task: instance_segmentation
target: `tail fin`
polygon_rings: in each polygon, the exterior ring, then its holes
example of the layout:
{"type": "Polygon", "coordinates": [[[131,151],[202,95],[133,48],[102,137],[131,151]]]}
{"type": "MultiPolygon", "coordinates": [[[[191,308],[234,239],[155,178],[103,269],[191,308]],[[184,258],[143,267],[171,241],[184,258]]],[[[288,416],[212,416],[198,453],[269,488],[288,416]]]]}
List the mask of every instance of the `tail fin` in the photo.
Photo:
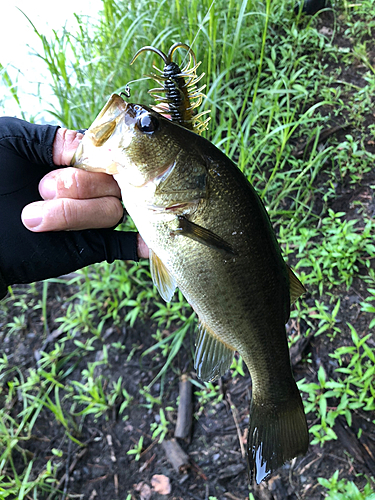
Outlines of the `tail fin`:
{"type": "Polygon", "coordinates": [[[248,468],[250,485],[255,477],[257,485],[271,473],[287,461],[298,455],[304,455],[307,451],[309,442],[307,425],[301,398],[297,389],[296,395],[293,399],[281,405],[251,401],[248,441],[248,468]]]}

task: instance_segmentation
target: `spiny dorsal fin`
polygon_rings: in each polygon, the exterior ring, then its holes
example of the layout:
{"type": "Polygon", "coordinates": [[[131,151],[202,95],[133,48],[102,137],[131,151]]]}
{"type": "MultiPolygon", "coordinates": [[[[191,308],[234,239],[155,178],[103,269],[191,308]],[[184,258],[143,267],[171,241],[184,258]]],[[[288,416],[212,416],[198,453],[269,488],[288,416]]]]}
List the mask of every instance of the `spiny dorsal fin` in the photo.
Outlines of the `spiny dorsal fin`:
{"type": "Polygon", "coordinates": [[[195,360],[194,367],[197,372],[197,376],[204,381],[213,381],[225,374],[232,364],[234,354],[234,350],[229,347],[217,338],[201,323],[198,324],[198,334],[196,343],[195,360]]]}
{"type": "Polygon", "coordinates": [[[170,274],[165,266],[156,254],[150,249],[149,251],[150,261],[150,266],[152,279],[154,284],[157,288],[162,298],[168,303],[172,298],[176,288],[176,282],[174,277],[170,275],[170,274]]]}
{"type": "Polygon", "coordinates": [[[306,289],[288,265],[286,265],[287,267],[288,272],[289,276],[290,296],[290,303],[293,304],[302,294],[306,293],[306,289]]]}

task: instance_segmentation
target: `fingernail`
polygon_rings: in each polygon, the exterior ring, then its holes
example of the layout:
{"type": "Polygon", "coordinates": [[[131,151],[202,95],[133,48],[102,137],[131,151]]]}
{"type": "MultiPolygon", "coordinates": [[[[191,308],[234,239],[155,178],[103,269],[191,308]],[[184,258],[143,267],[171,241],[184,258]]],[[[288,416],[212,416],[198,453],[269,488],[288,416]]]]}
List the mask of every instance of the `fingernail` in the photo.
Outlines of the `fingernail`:
{"type": "Polygon", "coordinates": [[[41,182],[39,188],[41,194],[44,199],[54,199],[56,196],[56,190],[57,192],[56,185],[56,180],[52,178],[47,178],[41,182]]]}
{"type": "Polygon", "coordinates": [[[42,207],[35,205],[32,204],[25,207],[22,213],[22,220],[25,226],[29,228],[35,228],[41,224],[43,219],[42,207]]]}

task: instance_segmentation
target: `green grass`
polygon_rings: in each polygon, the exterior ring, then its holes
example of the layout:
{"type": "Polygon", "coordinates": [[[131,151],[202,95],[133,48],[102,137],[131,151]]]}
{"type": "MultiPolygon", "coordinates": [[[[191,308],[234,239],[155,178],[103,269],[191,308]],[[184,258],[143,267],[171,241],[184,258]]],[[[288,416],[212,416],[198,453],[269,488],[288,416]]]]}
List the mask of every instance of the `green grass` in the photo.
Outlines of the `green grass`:
{"type": "Polygon", "coordinates": [[[375,500],[375,494],[369,483],[366,484],[362,492],[357,487],[354,482],[343,479],[339,480],[339,471],[336,471],[332,477],[328,479],[322,478],[318,478],[318,482],[327,490],[326,498],[333,500],[375,500]]]}
{"type": "MultiPolygon", "coordinates": [[[[50,113],[68,128],[87,128],[112,92],[121,92],[129,83],[132,101],[153,105],[148,90],[156,84],[142,77],[161,62],[152,54],[142,54],[131,67],[128,63],[142,45],[152,45],[166,52],[176,40],[191,45],[201,63],[200,70],[206,73],[207,97],[200,110],[211,110],[211,120],[205,135],[234,160],[258,190],[270,214],[286,259],[294,264],[310,295],[297,302],[291,316],[294,322],[306,325],[306,334],[325,335],[331,343],[343,332],[351,332],[352,345],[333,348],[331,358],[337,364],[331,377],[321,367],[314,380],[300,382],[307,409],[318,420],[310,429],[314,443],[322,444],[336,437],[333,429],[336,416],[343,415],[350,426],[353,411],[359,408],[367,412],[374,411],[374,352],[367,333],[374,327],[375,297],[375,277],[371,266],[375,253],[375,224],[358,201],[355,217],[331,208],[337,197],[337,185],[356,187],[373,166],[375,156],[365,149],[366,141],[375,140],[375,125],[367,127],[365,117],[370,114],[375,87],[375,74],[369,53],[368,35],[375,26],[375,1],[366,0],[360,3],[335,2],[335,30],[340,22],[342,36],[353,41],[353,51],[333,44],[331,35],[323,35],[316,27],[316,19],[295,18],[288,2],[219,0],[125,1],[103,0],[103,12],[96,24],[77,16],[77,32],[34,33],[44,43],[42,57],[51,76],[59,107],[50,113]],[[367,290],[360,309],[367,322],[367,331],[360,332],[340,320],[343,304],[342,291],[350,291],[355,279],[367,290]],[[322,146],[317,139],[324,128],[343,121],[355,124],[340,142],[334,135],[322,146]],[[344,80],[343,67],[359,62],[364,65],[364,86],[344,80]],[[302,159],[294,155],[298,138],[305,142],[312,139],[312,147],[302,159]]],[[[158,418],[148,432],[156,439],[162,439],[169,430],[163,401],[165,373],[172,368],[178,377],[181,369],[174,360],[183,345],[193,352],[191,336],[197,320],[179,292],[169,304],[163,303],[152,284],[147,261],[131,265],[116,262],[87,267],[68,283],[77,292],[61,305],[61,316],[54,320],[61,333],[32,369],[16,368],[4,354],[1,364],[0,497],[31,498],[54,490],[62,463],[56,448],[56,458],[36,467],[22,444],[31,440],[37,416],[44,412],[65,431],[65,437],[81,447],[84,419],[106,419],[115,410],[125,421],[130,403],[157,412],[158,418]],[[158,366],[159,392],[141,385],[135,399],[122,377],[110,385],[96,370],[108,367],[108,351],[124,353],[122,342],[104,343],[106,328],[131,327],[150,318],[156,326],[153,345],[142,346],[141,364],[158,366]],[[17,394],[23,409],[15,415],[12,402],[17,394]],[[22,473],[14,464],[15,456],[25,461],[22,473]],[[101,353],[95,362],[87,361],[93,352],[101,353]],[[78,381],[74,370],[79,366],[81,374],[78,381]]],[[[31,309],[41,317],[45,338],[48,334],[47,283],[41,296],[32,285],[27,292],[9,296],[0,305],[5,317],[10,303],[18,313],[4,325],[7,337],[26,332],[26,312],[31,309]]],[[[339,480],[337,475],[319,480],[330,498],[370,499],[370,485],[357,494],[355,483],[339,480]]],[[[217,384],[196,384],[197,418],[205,409],[212,410],[222,397],[217,384]]],[[[127,451],[138,461],[143,449],[143,437],[127,451]]],[[[14,99],[20,104],[16,89],[4,68],[0,69],[14,99]]],[[[244,375],[241,358],[232,365],[233,375],[244,375]]],[[[135,343],[126,356],[129,362],[141,346],[135,343]]],[[[301,334],[295,333],[290,340],[296,342],[301,334]]],[[[186,56],[181,50],[179,62],[186,56]]],[[[123,229],[134,228],[129,222],[123,229]]]]}
{"type": "Polygon", "coordinates": [[[337,438],[333,428],[337,417],[341,415],[345,416],[348,426],[352,425],[352,414],[359,409],[369,413],[370,418],[375,409],[375,350],[368,342],[372,336],[369,334],[360,339],[355,329],[349,323],[353,345],[339,347],[329,356],[337,361],[338,366],[334,371],[334,377],[328,378],[322,365],[319,369],[317,375],[317,383],[306,383],[304,379],[300,380],[298,384],[300,391],[308,395],[305,406],[306,413],[314,412],[319,421],[311,427],[310,431],[314,436],[311,444],[323,444],[327,441],[337,438]]]}

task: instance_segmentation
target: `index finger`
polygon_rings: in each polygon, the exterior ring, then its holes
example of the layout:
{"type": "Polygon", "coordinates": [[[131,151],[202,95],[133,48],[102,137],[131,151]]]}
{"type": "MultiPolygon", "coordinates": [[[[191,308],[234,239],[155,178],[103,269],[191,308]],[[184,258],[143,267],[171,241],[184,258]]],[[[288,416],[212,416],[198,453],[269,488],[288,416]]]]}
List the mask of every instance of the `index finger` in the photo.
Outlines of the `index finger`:
{"type": "Polygon", "coordinates": [[[117,198],[121,198],[121,192],[119,186],[112,176],[104,173],[89,172],[71,167],[54,170],[48,173],[39,183],[39,191],[43,199],[47,200],[63,198],[86,199],[99,198],[109,196],[113,196],[117,198]]]}

